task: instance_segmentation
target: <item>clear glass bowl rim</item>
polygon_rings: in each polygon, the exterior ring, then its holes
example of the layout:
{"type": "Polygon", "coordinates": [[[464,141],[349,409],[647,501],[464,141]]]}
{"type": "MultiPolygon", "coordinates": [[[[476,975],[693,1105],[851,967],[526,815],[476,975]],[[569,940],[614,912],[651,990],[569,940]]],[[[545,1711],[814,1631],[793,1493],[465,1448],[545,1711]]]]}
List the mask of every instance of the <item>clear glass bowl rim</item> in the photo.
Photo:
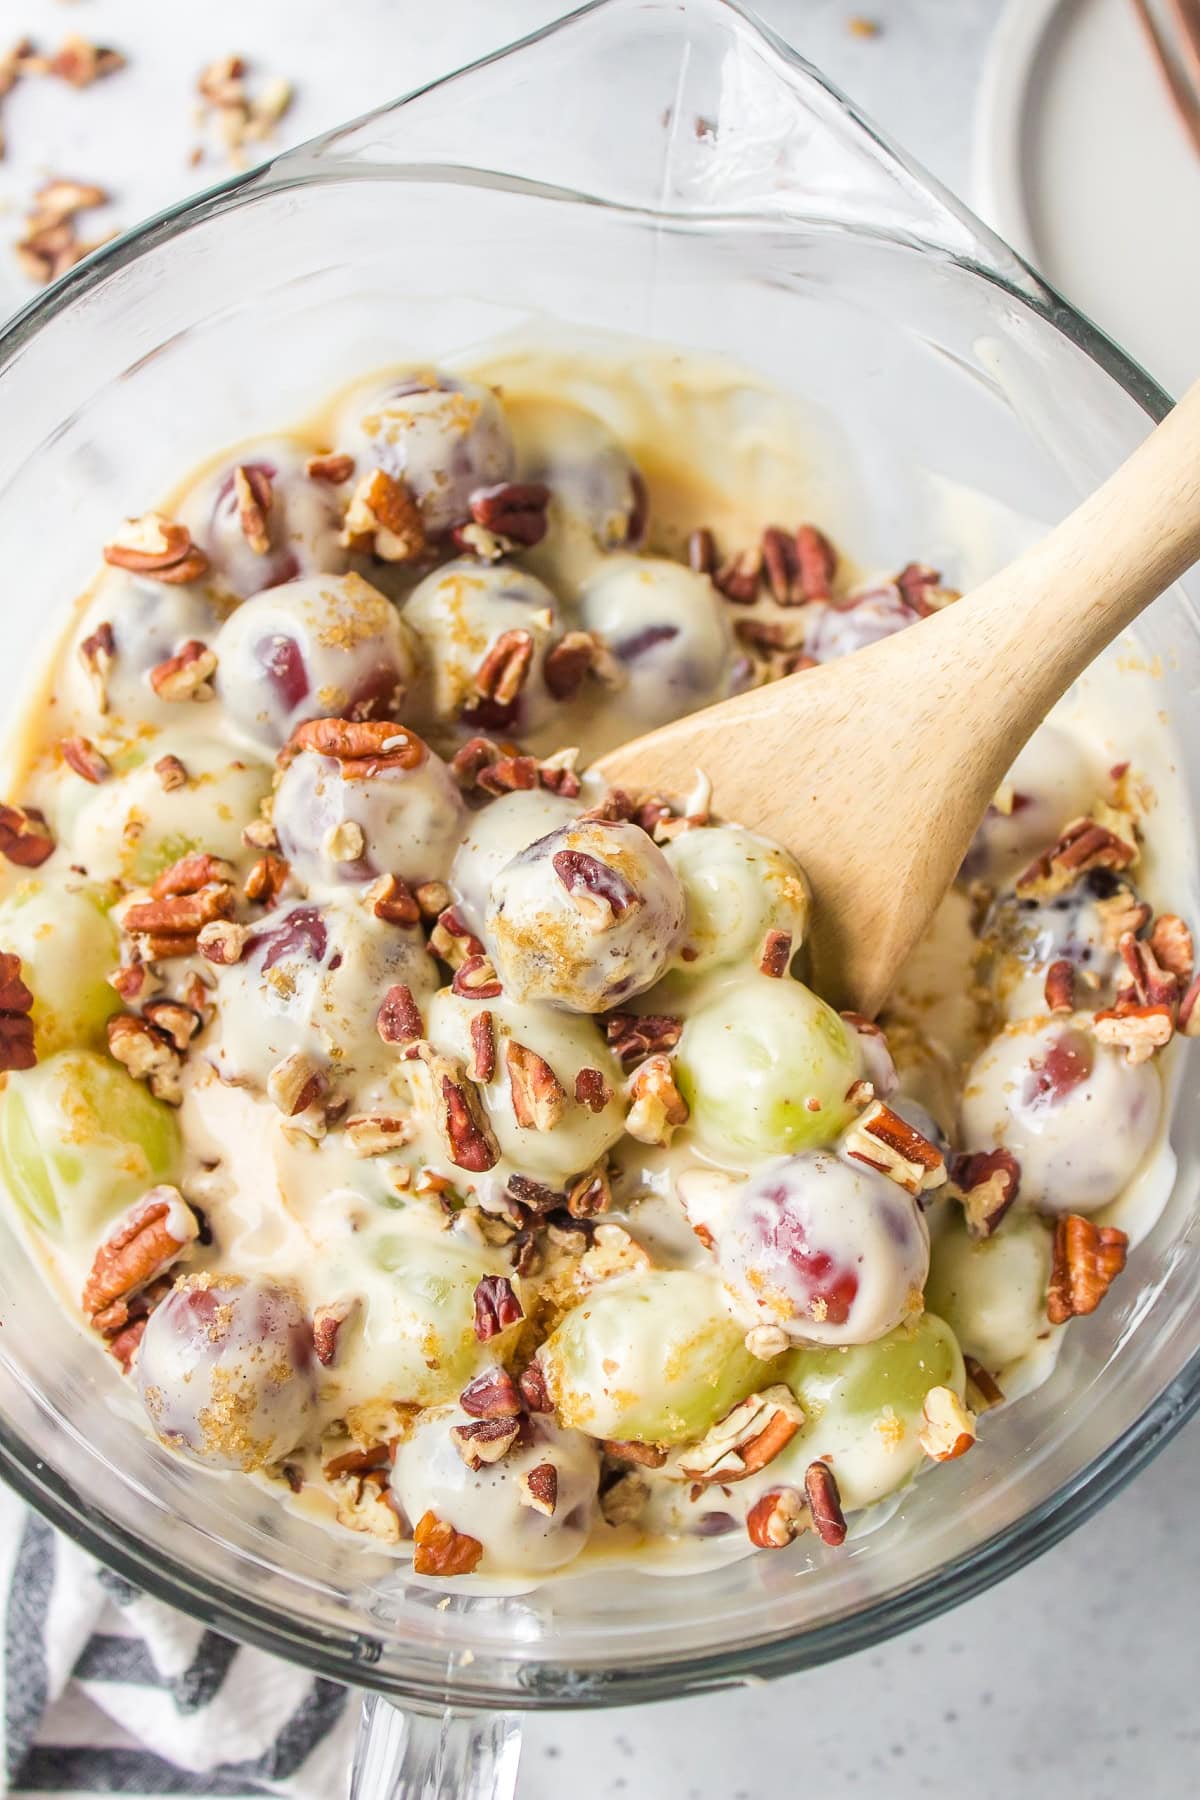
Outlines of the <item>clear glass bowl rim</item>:
{"type": "MultiPolygon", "coordinates": [[[[1131,1481],[1200,1408],[1200,1356],[1196,1354],[1128,1431],[1032,1511],[928,1577],[817,1629],[771,1635],[701,1656],[676,1655],[632,1670],[580,1670],[581,1686],[556,1667],[558,1679],[521,1691],[488,1683],[414,1680],[372,1661],[370,1644],[358,1629],[312,1631],[304,1619],[207,1580],[138,1540],[36,1456],[7,1420],[0,1418],[0,1478],[43,1517],[124,1579],[213,1628],[342,1684],[378,1691],[419,1710],[457,1706],[541,1711],[643,1703],[793,1673],[855,1653],[931,1620],[1017,1571],[1071,1533],[1131,1481]]],[[[199,222],[241,204],[251,190],[361,177],[354,167],[320,160],[320,151],[343,133],[493,61],[540,43],[613,1],[589,0],[586,5],[339,128],[159,212],[98,250],[18,311],[0,332],[0,375],[44,326],[146,250],[199,222]]],[[[737,0],[721,0],[781,57],[820,84],[889,157],[904,166],[971,235],[977,255],[968,260],[935,245],[924,247],[1000,287],[1082,350],[1157,423],[1173,402],[1149,376],[868,120],[822,74],[737,0]]],[[[703,215],[689,214],[677,221],[686,228],[704,225],[703,215]]],[[[913,248],[912,234],[898,231],[897,238],[913,248]]],[[[559,198],[592,199],[556,189],[559,198]]]]}

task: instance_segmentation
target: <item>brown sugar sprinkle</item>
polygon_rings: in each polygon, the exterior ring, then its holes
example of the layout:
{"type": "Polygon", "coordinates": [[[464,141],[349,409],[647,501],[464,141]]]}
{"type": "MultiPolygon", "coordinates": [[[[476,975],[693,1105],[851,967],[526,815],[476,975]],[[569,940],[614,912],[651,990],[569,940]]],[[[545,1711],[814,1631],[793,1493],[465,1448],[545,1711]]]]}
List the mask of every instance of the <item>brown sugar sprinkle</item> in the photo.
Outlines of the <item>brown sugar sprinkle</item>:
{"type": "Polygon", "coordinates": [[[77,234],[77,218],[80,213],[108,203],[109,195],[104,189],[93,184],[55,177],[36,192],[32,208],[26,218],[23,233],[15,245],[17,260],[25,274],[34,282],[44,285],[56,279],[116,234],[109,231],[93,239],[83,240],[77,234]]]}

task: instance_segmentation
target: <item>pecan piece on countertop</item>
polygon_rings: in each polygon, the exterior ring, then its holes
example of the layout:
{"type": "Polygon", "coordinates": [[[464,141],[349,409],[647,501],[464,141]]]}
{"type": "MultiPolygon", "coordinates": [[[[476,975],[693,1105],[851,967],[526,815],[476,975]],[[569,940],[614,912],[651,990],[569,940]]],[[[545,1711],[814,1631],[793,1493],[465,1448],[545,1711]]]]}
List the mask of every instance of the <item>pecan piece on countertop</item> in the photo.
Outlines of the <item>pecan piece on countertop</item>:
{"type": "Polygon", "coordinates": [[[486,1342],[524,1318],[524,1310],[513,1288],[511,1280],[507,1276],[490,1275],[481,1277],[474,1290],[474,1333],[479,1342],[486,1342]]]}
{"type": "Polygon", "coordinates": [[[812,1528],[825,1544],[831,1547],[839,1547],[844,1543],[847,1529],[837,1481],[828,1463],[822,1460],[813,1460],[806,1470],[804,1487],[812,1528]]]}
{"type": "Polygon", "coordinates": [[[168,702],[209,702],[216,696],[212,681],[217,665],[216,654],[199,639],[187,640],[178,652],[150,670],[149,679],[152,687],[159,698],[168,702]]]}
{"type": "Polygon", "coordinates": [[[488,648],[475,673],[474,686],[477,695],[502,707],[511,706],[517,699],[530,673],[534,651],[533,633],[525,629],[513,628],[499,633],[488,648]]]}
{"type": "Polygon", "coordinates": [[[340,542],[343,547],[372,554],[384,562],[401,564],[419,561],[428,546],[420,505],[405,483],[379,468],[374,468],[363,475],[355,485],[344,519],[340,542]]]}
{"type": "Polygon", "coordinates": [[[1062,1324],[1072,1317],[1087,1315],[1096,1310],[1114,1280],[1126,1267],[1128,1235],[1115,1227],[1098,1227],[1092,1220],[1077,1214],[1059,1216],[1055,1225],[1052,1267],[1048,1290],[1046,1311],[1051,1324],[1062,1324]]]}
{"type": "Polygon", "coordinates": [[[471,1076],[474,1081],[481,1084],[489,1083],[494,1078],[497,1065],[497,1052],[494,1016],[489,1010],[481,1010],[472,1016],[470,1024],[470,1036],[472,1048],[471,1076]]]}
{"type": "Polygon", "coordinates": [[[208,570],[208,560],[203,551],[193,544],[188,527],[155,511],[140,517],[128,520],[103,548],[104,561],[120,569],[170,585],[183,584],[197,579],[208,570]]]}
{"type": "Polygon", "coordinates": [[[882,1102],[875,1100],[862,1112],[846,1134],[844,1147],[847,1155],[884,1173],[914,1196],[942,1184],[946,1179],[946,1165],[941,1151],[905,1120],[882,1102]]]}
{"type": "Polygon", "coordinates": [[[199,1236],[199,1221],[177,1188],[164,1185],[150,1189],[117,1223],[97,1249],[82,1297],[82,1309],[95,1327],[109,1333],[122,1328],[129,1321],[126,1303],[180,1260],[199,1236]]]}
{"type": "Polygon", "coordinates": [[[781,1487],[764,1493],[746,1513],[746,1529],[751,1542],[759,1549],[776,1549],[786,1547],[807,1528],[810,1516],[806,1502],[798,1490],[792,1487],[781,1487]]]}
{"type": "Polygon", "coordinates": [[[523,1128],[541,1131],[553,1129],[561,1120],[567,1101],[566,1092],[549,1064],[540,1055],[510,1037],[505,1044],[505,1060],[513,1109],[517,1124],[523,1128]]]}
{"type": "Polygon", "coordinates": [[[395,984],[387,990],[376,1017],[377,1032],[384,1043],[401,1044],[419,1041],[423,1036],[423,1023],[420,1009],[408,984],[395,984]]]}
{"type": "Polygon", "coordinates": [[[1018,898],[1051,899],[1065,891],[1090,870],[1099,868],[1120,871],[1130,866],[1137,858],[1137,845],[1089,816],[1082,816],[1068,824],[1055,844],[1037,858],[1017,877],[1015,888],[1018,898]]]}
{"type": "Polygon", "coordinates": [[[44,815],[39,809],[0,803],[0,853],[11,863],[20,867],[38,867],[48,859],[55,849],[55,844],[44,815]]]}
{"type": "Polygon", "coordinates": [[[473,1573],[483,1555],[483,1545],[479,1540],[459,1532],[429,1509],[414,1527],[413,1569],[416,1574],[449,1577],[473,1573]]]}
{"type": "Polygon", "coordinates": [[[268,519],[274,497],[272,480],[266,469],[259,464],[237,465],[233,474],[234,491],[242,533],[251,551],[259,555],[267,555],[272,547],[268,519]]]}
{"type": "Polygon", "coordinates": [[[459,1405],[473,1418],[518,1418],[523,1410],[521,1398],[513,1378],[502,1365],[497,1364],[484,1370],[470,1381],[459,1396],[459,1405]]]}
{"type": "Polygon", "coordinates": [[[977,1439],[975,1416],[951,1388],[939,1385],[929,1389],[925,1397],[922,1410],[923,1423],[918,1440],[921,1448],[931,1460],[939,1462],[953,1460],[966,1453],[977,1439]]]}
{"type": "Polygon", "coordinates": [[[530,1507],[548,1517],[552,1517],[556,1510],[558,1495],[558,1470],[554,1463],[546,1461],[523,1473],[519,1479],[519,1502],[530,1507]]]}
{"type": "Polygon", "coordinates": [[[89,738],[81,735],[65,737],[59,743],[59,751],[64,763],[84,780],[93,785],[100,785],[111,772],[108,760],[89,738]]]}
{"type": "Polygon", "coordinates": [[[669,1145],[674,1131],[688,1120],[689,1109],[676,1084],[670,1060],[666,1054],[655,1054],[639,1065],[629,1080],[628,1091],[630,1106],[626,1119],[626,1131],[640,1142],[656,1145],[669,1145]]]}
{"type": "Polygon", "coordinates": [[[1052,1013],[1072,1013],[1075,1008],[1075,966],[1067,959],[1061,958],[1053,961],[1047,969],[1044,984],[1044,997],[1048,1011],[1052,1013]]]}
{"type": "Polygon", "coordinates": [[[629,1072],[637,1063],[652,1055],[667,1053],[677,1047],[683,1028],[683,1017],[671,1015],[640,1014],[618,1011],[607,1015],[604,1022],[607,1040],[625,1072],[629,1072]]]}
{"type": "Polygon", "coordinates": [[[463,1460],[472,1471],[496,1464],[503,1460],[516,1443],[521,1428],[519,1419],[511,1417],[487,1417],[473,1420],[470,1424],[453,1426],[450,1431],[451,1439],[463,1460]]]}
{"type": "Polygon", "coordinates": [[[953,1188],[963,1207],[967,1229],[971,1236],[982,1239],[992,1235],[1018,1197],[1020,1181],[1020,1165],[1012,1152],[1000,1146],[992,1151],[963,1154],[954,1159],[951,1174],[953,1188]]]}
{"type": "Polygon", "coordinates": [[[767,934],[760,952],[758,966],[762,973],[773,978],[782,978],[787,972],[791,958],[793,938],[791,933],[773,928],[767,934]]]}
{"type": "Polygon", "coordinates": [[[182,1058],[166,1033],[159,1030],[146,1019],[127,1013],[117,1013],[106,1022],[107,1047],[111,1056],[125,1067],[135,1079],[144,1080],[155,1097],[170,1105],[179,1105],[182,1101],[182,1058]]]}
{"type": "Polygon", "coordinates": [[[37,1061],[34,1026],[30,1014],[34,997],[21,975],[21,959],[13,953],[0,950],[0,1071],[18,1071],[34,1067],[37,1061]]]}

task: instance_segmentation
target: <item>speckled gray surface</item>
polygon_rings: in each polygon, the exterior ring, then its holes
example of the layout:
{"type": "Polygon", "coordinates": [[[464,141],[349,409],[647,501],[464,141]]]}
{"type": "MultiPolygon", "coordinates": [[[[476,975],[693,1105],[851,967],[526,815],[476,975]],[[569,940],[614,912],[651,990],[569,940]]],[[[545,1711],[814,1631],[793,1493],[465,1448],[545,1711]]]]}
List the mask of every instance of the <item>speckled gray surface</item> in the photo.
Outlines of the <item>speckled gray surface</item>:
{"type": "MultiPolygon", "coordinates": [[[[1194,1693],[1200,1560],[1194,1496],[1200,1489],[1200,1426],[1193,1425],[1104,1512],[1030,1568],[936,1623],[848,1661],[787,1681],[659,1707],[531,1720],[518,1800],[765,1800],[801,1794],[832,1800],[888,1795],[890,1800],[1186,1800],[1200,1789],[1200,1710],[1194,1693]]],[[[188,173],[185,157],[193,135],[183,94],[204,61],[233,47],[297,81],[300,95],[287,136],[303,137],[563,11],[551,0],[448,0],[433,10],[415,0],[358,0],[336,11],[313,0],[207,0],[203,7],[171,8],[169,32],[147,0],[94,0],[70,9],[57,0],[24,0],[5,9],[12,27],[57,42],[69,28],[127,47],[140,59],[118,119],[99,89],[67,101],[48,84],[11,97],[4,107],[12,154],[0,170],[0,202],[23,199],[43,163],[119,190],[113,220],[126,224],[211,176],[188,173]]],[[[949,186],[967,189],[973,105],[996,0],[762,0],[759,10],[949,186]],[[855,38],[847,24],[856,11],[881,22],[878,38],[855,38]]],[[[26,293],[5,257],[0,275],[0,305],[15,305],[26,293]]]]}

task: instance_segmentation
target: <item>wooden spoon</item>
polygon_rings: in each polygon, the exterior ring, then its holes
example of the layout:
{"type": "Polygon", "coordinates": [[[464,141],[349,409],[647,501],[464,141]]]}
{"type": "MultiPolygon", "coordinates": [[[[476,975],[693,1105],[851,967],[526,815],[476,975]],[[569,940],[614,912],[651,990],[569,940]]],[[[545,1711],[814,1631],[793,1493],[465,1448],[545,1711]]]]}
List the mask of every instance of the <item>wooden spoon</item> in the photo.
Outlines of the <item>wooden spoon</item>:
{"type": "Polygon", "coordinates": [[[996,791],[1030,734],[1079,674],[1141,611],[1200,557],[1200,382],[1101,487],[1039,544],[966,597],[900,633],[836,662],[801,672],[679,720],[612,751],[595,766],[614,785],[680,797],[694,787],[698,770],[711,778],[715,813],[763,833],[792,849],[810,877],[814,896],[811,948],[814,986],[834,1003],[874,1015],[949,886],[996,791]]]}

